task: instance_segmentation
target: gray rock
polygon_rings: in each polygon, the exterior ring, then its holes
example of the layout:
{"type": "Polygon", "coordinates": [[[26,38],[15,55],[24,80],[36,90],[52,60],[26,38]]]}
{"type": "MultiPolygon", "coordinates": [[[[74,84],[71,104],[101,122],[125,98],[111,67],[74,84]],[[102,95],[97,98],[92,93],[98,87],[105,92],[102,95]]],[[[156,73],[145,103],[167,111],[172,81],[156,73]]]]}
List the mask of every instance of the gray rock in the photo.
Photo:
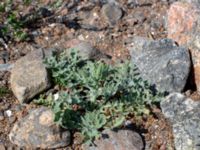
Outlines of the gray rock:
{"type": "Polygon", "coordinates": [[[110,25],[112,26],[116,24],[122,17],[123,13],[121,8],[115,4],[113,3],[108,3],[110,4],[105,4],[102,8],[102,15],[106,20],[109,24],[110,25]]]}
{"type": "MultiPolygon", "coordinates": [[[[79,43],[75,46],[74,46],[69,49],[74,49],[78,51],[78,55],[82,57],[84,59],[95,59],[104,58],[108,58],[108,56],[102,53],[91,45],[90,43],[84,41],[80,41],[80,43],[79,43]]],[[[67,51],[68,56],[70,51],[68,50],[67,50],[67,51]]]]}
{"type": "Polygon", "coordinates": [[[15,65],[11,64],[0,64],[0,71],[10,71],[13,67],[15,65]]]}
{"type": "Polygon", "coordinates": [[[48,73],[43,62],[44,56],[45,58],[45,53],[42,49],[38,49],[29,53],[25,56],[16,61],[14,67],[11,72],[11,87],[14,94],[21,103],[25,103],[30,101],[31,97],[32,98],[41,92],[47,89],[51,86],[51,83],[49,78],[48,73]]]}
{"type": "Polygon", "coordinates": [[[68,146],[71,140],[71,136],[69,131],[62,129],[57,125],[54,123],[53,118],[53,114],[52,112],[49,108],[43,107],[29,111],[31,112],[25,117],[20,120],[14,124],[14,126],[11,131],[9,135],[9,138],[11,142],[19,146],[19,147],[23,147],[31,149],[41,148],[42,149],[50,149],[63,147],[68,146]]]}
{"type": "Polygon", "coordinates": [[[178,150],[199,150],[200,148],[200,117],[199,119],[200,113],[200,102],[198,101],[194,101],[191,99],[179,93],[171,93],[166,99],[161,102],[161,107],[162,111],[166,118],[168,118],[172,124],[174,137],[175,147],[178,150]]]}
{"type": "Polygon", "coordinates": [[[16,116],[12,116],[8,118],[9,124],[12,125],[16,120],[17,119],[16,116]]]}
{"type": "Polygon", "coordinates": [[[9,59],[9,55],[8,51],[0,51],[0,61],[1,59],[6,63],[7,63],[9,59]]]}
{"type": "Polygon", "coordinates": [[[144,146],[141,136],[137,133],[130,130],[120,130],[116,132],[114,131],[109,130],[105,130],[102,134],[102,138],[98,140],[95,141],[96,147],[92,146],[88,147],[87,145],[83,145],[83,149],[86,150],[141,150],[145,147],[144,146]]]}
{"type": "Polygon", "coordinates": [[[91,0],[91,2],[103,5],[103,4],[112,3],[118,4],[118,1],[114,0],[91,0]]]}
{"type": "Polygon", "coordinates": [[[132,61],[138,68],[143,78],[147,80],[152,84],[155,84],[158,90],[162,91],[166,91],[170,92],[175,91],[182,91],[184,88],[188,78],[190,70],[190,57],[189,52],[186,48],[182,47],[178,47],[172,40],[168,39],[163,39],[156,41],[140,37],[135,37],[128,41],[128,42],[127,46],[130,52],[132,61]]]}
{"type": "Polygon", "coordinates": [[[0,111],[0,121],[4,120],[4,116],[3,112],[0,111]]]}

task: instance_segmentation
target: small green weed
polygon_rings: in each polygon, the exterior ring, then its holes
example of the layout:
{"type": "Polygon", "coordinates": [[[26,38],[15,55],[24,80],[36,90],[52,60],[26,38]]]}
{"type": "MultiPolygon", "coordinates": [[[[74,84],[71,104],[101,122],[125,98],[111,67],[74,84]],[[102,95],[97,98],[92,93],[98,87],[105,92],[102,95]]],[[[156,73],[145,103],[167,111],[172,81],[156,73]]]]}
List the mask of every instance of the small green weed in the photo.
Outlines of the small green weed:
{"type": "Polygon", "coordinates": [[[30,5],[32,1],[33,0],[23,0],[23,4],[26,5],[30,5]]]}
{"type": "Polygon", "coordinates": [[[22,41],[26,39],[27,38],[27,34],[24,30],[23,32],[23,23],[17,18],[15,13],[11,13],[8,17],[6,23],[6,27],[4,27],[3,34],[6,35],[9,33],[10,35],[10,37],[15,37],[13,38],[17,41],[22,41]]]}
{"type": "Polygon", "coordinates": [[[84,60],[79,56],[75,50],[71,50],[71,56],[67,56],[64,52],[60,55],[51,57],[45,60],[48,69],[50,70],[55,83],[63,87],[63,90],[59,92],[59,98],[51,103],[50,104],[55,115],[55,122],[65,128],[81,131],[85,138],[85,142],[91,144],[93,140],[99,137],[102,130],[110,127],[110,129],[122,126],[128,114],[140,115],[149,112],[146,106],[161,100],[162,94],[158,93],[154,95],[150,88],[149,84],[141,78],[135,66],[132,66],[130,62],[121,63],[114,66],[108,65],[100,61],[84,60]]]}
{"type": "Polygon", "coordinates": [[[8,89],[5,87],[0,87],[0,97],[4,96],[9,93],[10,93],[9,89],[8,89]]]}
{"type": "MultiPolygon", "coordinates": [[[[0,5],[0,12],[2,16],[6,16],[4,20],[4,22],[1,29],[2,37],[3,35],[4,39],[8,39],[14,41],[23,41],[28,39],[28,35],[24,28],[24,25],[22,21],[21,22],[19,17],[17,17],[18,12],[13,7],[13,2],[12,0],[8,0],[4,2],[1,2],[0,5]]],[[[24,4],[29,2],[26,0],[23,2],[25,3],[24,4]]]]}
{"type": "Polygon", "coordinates": [[[54,2],[51,4],[51,7],[56,8],[60,7],[62,5],[63,1],[64,0],[58,0],[54,2]]]}

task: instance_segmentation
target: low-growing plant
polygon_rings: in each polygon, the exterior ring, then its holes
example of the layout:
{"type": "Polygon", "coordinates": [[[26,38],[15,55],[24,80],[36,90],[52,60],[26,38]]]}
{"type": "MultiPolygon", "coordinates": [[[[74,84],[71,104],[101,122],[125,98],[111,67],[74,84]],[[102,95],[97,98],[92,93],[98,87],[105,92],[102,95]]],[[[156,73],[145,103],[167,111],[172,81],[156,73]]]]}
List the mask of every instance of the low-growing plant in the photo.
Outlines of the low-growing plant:
{"type": "Polygon", "coordinates": [[[3,33],[6,37],[7,34],[11,34],[9,36],[14,38],[14,40],[21,41],[25,40],[26,39],[28,35],[27,34],[23,29],[23,22],[18,19],[15,13],[10,13],[8,16],[7,20],[5,24],[6,25],[3,29],[3,33]]]}
{"type": "Polygon", "coordinates": [[[23,0],[24,5],[30,5],[32,1],[33,0],[23,0]]]}
{"type": "Polygon", "coordinates": [[[104,126],[107,122],[106,116],[98,110],[93,110],[95,111],[86,112],[84,116],[82,117],[81,118],[81,132],[85,138],[86,143],[91,143],[91,140],[94,140],[95,138],[99,138],[100,134],[100,131],[99,130],[104,127],[104,126]]]}
{"type": "Polygon", "coordinates": [[[154,95],[150,88],[149,84],[141,78],[136,67],[132,65],[129,61],[112,66],[100,61],[88,60],[82,59],[75,50],[71,50],[71,55],[69,56],[65,53],[45,59],[45,63],[50,71],[53,78],[54,82],[62,87],[62,89],[59,93],[59,98],[50,104],[55,115],[54,121],[63,127],[74,130],[79,130],[85,138],[85,142],[90,143],[95,139],[99,137],[102,130],[110,127],[110,129],[122,126],[128,114],[140,115],[144,113],[148,113],[147,105],[151,105],[152,103],[160,101],[162,94],[158,93],[154,95]]]}
{"type": "Polygon", "coordinates": [[[51,4],[51,7],[56,8],[60,7],[63,3],[63,0],[58,0],[54,2],[51,4]]]}
{"type": "MultiPolygon", "coordinates": [[[[24,28],[25,28],[23,23],[24,22],[20,20],[20,17],[17,17],[17,10],[13,9],[13,1],[11,0],[7,0],[5,1],[0,3],[0,10],[1,16],[5,16],[3,22],[4,22],[1,27],[0,32],[1,30],[1,37],[2,35],[4,39],[8,39],[9,37],[9,40],[18,41],[23,41],[27,39],[28,39],[28,35],[24,28]]],[[[29,1],[25,0],[24,3],[28,2],[29,1]]]]}
{"type": "Polygon", "coordinates": [[[0,87],[0,97],[4,96],[9,93],[10,93],[10,90],[8,88],[4,87],[0,87]]]}

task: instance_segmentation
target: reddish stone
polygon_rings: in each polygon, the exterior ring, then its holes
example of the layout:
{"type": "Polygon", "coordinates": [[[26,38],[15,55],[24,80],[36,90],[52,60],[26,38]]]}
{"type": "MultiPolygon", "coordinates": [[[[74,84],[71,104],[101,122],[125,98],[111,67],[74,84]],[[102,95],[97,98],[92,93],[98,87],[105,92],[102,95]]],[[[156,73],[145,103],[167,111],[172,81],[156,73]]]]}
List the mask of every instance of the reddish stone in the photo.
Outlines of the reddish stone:
{"type": "Polygon", "coordinates": [[[186,44],[190,41],[191,37],[191,34],[195,29],[200,11],[199,10],[195,5],[189,3],[183,2],[177,2],[173,4],[172,4],[168,12],[168,21],[167,19],[168,27],[167,26],[168,34],[168,38],[170,38],[174,40],[180,44],[186,44]]]}

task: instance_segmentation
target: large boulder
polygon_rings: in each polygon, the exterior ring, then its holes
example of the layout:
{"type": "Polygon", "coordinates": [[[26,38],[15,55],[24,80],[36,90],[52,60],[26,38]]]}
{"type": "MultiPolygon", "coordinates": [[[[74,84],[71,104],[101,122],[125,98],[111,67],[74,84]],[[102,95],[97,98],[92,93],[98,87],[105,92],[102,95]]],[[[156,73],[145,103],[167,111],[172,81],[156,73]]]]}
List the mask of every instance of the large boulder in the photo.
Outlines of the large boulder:
{"type": "Polygon", "coordinates": [[[200,34],[199,36],[200,30],[200,7],[196,3],[200,1],[190,0],[184,0],[187,1],[191,1],[189,2],[176,2],[172,4],[168,12],[167,27],[168,34],[168,38],[170,38],[174,40],[180,45],[182,45],[188,48],[189,48],[191,55],[192,59],[193,69],[192,74],[190,79],[196,86],[198,91],[200,92],[200,34]]]}
{"type": "MultiPolygon", "coordinates": [[[[46,68],[44,64],[43,65],[43,60],[45,56],[45,52],[41,49],[39,49],[29,53],[25,56],[16,61],[13,68],[11,72],[11,87],[13,92],[16,97],[21,103],[25,103],[30,101],[31,97],[32,98],[43,91],[49,88],[51,85],[50,79],[46,68]]],[[[49,54],[47,53],[47,55],[51,55],[49,54]]]]}
{"type": "Polygon", "coordinates": [[[200,117],[199,119],[200,113],[200,101],[195,101],[191,99],[186,97],[185,95],[178,93],[171,93],[166,99],[161,102],[161,108],[163,113],[170,121],[172,123],[175,146],[176,150],[199,150],[200,148],[200,136],[199,138],[200,132],[200,117]]]}
{"type": "Polygon", "coordinates": [[[9,138],[11,142],[23,148],[34,149],[38,148],[45,149],[50,149],[64,147],[70,144],[71,140],[71,136],[69,131],[63,129],[54,123],[53,118],[53,114],[52,112],[49,108],[43,107],[29,111],[31,112],[25,117],[20,120],[14,124],[14,126],[11,131],[9,135],[9,138]]]}
{"type": "Polygon", "coordinates": [[[190,57],[189,52],[186,48],[177,46],[174,41],[173,41],[169,39],[163,39],[156,41],[141,37],[134,37],[129,41],[128,48],[129,50],[131,55],[131,59],[133,63],[137,66],[143,78],[147,80],[152,84],[155,84],[158,90],[163,91],[173,92],[174,91],[179,91],[179,92],[183,90],[186,84],[189,75],[190,69],[190,57]]]}
{"type": "Polygon", "coordinates": [[[85,145],[83,147],[84,150],[141,150],[145,147],[144,146],[141,136],[137,133],[130,130],[120,130],[116,132],[111,130],[106,130],[102,133],[103,137],[101,139],[97,140],[94,142],[96,146],[92,146],[88,147],[89,146],[85,145]]]}

